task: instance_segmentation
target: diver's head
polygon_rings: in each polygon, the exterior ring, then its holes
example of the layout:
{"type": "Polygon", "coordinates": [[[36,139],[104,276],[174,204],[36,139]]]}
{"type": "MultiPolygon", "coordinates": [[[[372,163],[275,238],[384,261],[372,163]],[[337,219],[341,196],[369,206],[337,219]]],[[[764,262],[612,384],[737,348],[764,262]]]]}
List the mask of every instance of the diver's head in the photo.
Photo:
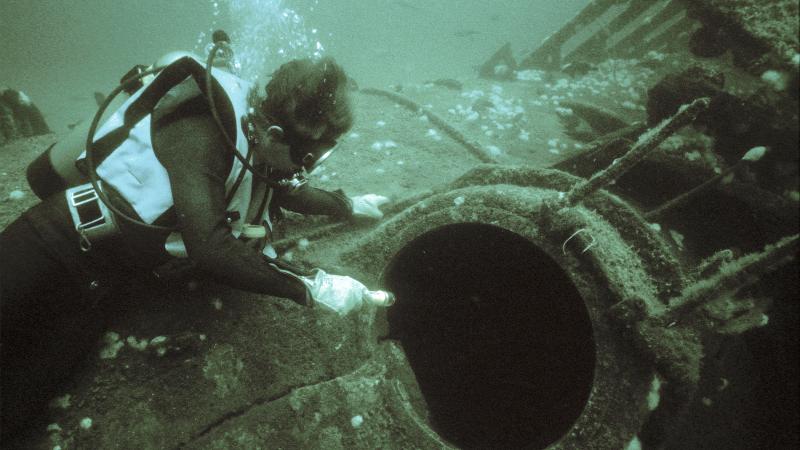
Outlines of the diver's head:
{"type": "Polygon", "coordinates": [[[341,67],[329,56],[318,60],[302,59],[288,62],[275,71],[265,89],[266,97],[258,100],[254,120],[256,135],[261,144],[257,146],[262,160],[275,171],[286,174],[312,170],[331,154],[338,138],[352,126],[353,118],[348,95],[347,76],[341,67]]]}

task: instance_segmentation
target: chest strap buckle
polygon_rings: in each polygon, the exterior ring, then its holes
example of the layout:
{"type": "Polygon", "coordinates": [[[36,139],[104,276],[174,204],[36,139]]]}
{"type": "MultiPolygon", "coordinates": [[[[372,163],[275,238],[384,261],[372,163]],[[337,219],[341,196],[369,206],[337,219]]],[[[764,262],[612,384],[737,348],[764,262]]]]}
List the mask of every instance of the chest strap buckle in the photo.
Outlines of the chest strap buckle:
{"type": "Polygon", "coordinates": [[[100,199],[91,183],[87,183],[66,190],[67,204],[76,230],[80,236],[80,246],[83,251],[89,251],[93,244],[114,235],[119,234],[119,229],[113,213],[100,199]]]}

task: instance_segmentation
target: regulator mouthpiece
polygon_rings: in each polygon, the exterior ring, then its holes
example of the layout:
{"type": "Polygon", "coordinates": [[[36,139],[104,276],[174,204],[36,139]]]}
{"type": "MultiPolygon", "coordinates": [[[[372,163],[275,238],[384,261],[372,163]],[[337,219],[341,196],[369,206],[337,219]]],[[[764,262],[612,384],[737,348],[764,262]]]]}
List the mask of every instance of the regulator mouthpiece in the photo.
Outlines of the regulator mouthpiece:
{"type": "Polygon", "coordinates": [[[283,188],[288,190],[288,192],[295,192],[308,183],[307,174],[304,168],[300,171],[295,173],[290,177],[281,179],[276,181],[277,185],[283,188]]]}
{"type": "Polygon", "coordinates": [[[377,290],[375,291],[365,291],[363,298],[364,301],[376,306],[384,307],[388,307],[395,303],[396,298],[394,294],[387,291],[377,290]]]}

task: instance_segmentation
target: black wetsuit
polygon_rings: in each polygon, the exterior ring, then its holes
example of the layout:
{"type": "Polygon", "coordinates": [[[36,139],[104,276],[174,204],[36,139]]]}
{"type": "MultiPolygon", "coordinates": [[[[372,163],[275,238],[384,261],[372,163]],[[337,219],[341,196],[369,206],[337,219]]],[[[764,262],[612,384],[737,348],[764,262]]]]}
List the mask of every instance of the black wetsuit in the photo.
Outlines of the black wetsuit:
{"type": "MultiPolygon", "coordinates": [[[[109,289],[131,277],[131,272],[148,273],[172,259],[163,248],[168,232],[157,232],[121,222],[121,235],[95,244],[89,252],[81,252],[63,192],[51,196],[27,211],[0,234],[0,365],[2,420],[0,427],[6,435],[29,418],[29,414],[55,393],[53,387],[91,347],[105,329],[108,312],[102,300],[109,289]]],[[[192,81],[187,81],[171,90],[159,103],[152,115],[152,142],[157,156],[169,174],[174,206],[156,220],[156,224],[177,225],[181,232],[190,258],[204,275],[233,287],[305,302],[305,288],[298,280],[280,273],[269,264],[271,260],[256,249],[233,237],[227,220],[225,184],[234,157],[224,148],[221,133],[213,121],[205,101],[192,81]]],[[[274,192],[270,211],[277,212],[282,208],[306,214],[324,214],[347,219],[351,213],[351,202],[342,194],[305,187],[294,193],[274,192]]],[[[114,203],[129,214],[136,214],[119,196],[111,193],[114,203]]],[[[222,115],[230,135],[234,135],[232,113],[222,115]]]]}
{"type": "MultiPolygon", "coordinates": [[[[226,203],[224,185],[233,161],[232,155],[225,150],[221,135],[208,110],[206,100],[200,95],[193,81],[189,80],[174,89],[159,103],[153,117],[153,146],[157,156],[169,174],[175,209],[164,214],[167,222],[177,220],[190,256],[200,269],[222,282],[242,289],[295,299],[303,299],[306,291],[300,283],[279,273],[269,266],[267,259],[232,236],[226,218],[226,203]]],[[[306,186],[290,194],[279,190],[275,191],[270,206],[273,213],[282,208],[305,214],[319,214],[347,218],[352,214],[350,200],[341,193],[329,192],[306,186]]],[[[235,136],[232,121],[226,121],[229,135],[235,136]]],[[[232,117],[231,113],[222,117],[232,117]]]]}

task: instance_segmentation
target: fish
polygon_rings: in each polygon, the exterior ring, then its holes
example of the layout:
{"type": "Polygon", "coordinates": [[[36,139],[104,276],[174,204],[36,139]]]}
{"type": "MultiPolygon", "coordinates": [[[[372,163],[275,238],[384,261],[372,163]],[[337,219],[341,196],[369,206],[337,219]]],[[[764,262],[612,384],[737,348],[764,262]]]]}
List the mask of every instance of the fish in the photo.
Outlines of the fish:
{"type": "Polygon", "coordinates": [[[438,79],[431,81],[426,81],[425,84],[431,84],[447,88],[453,90],[459,91],[463,89],[463,85],[460,81],[453,79],[438,79]]]}
{"type": "Polygon", "coordinates": [[[421,11],[423,9],[422,8],[413,4],[407,0],[397,0],[392,3],[396,6],[405,9],[417,11],[421,11]]]}
{"type": "Polygon", "coordinates": [[[467,37],[476,35],[481,34],[481,32],[476,30],[470,29],[465,29],[463,30],[459,30],[454,33],[454,36],[459,37],[467,37]]]}

